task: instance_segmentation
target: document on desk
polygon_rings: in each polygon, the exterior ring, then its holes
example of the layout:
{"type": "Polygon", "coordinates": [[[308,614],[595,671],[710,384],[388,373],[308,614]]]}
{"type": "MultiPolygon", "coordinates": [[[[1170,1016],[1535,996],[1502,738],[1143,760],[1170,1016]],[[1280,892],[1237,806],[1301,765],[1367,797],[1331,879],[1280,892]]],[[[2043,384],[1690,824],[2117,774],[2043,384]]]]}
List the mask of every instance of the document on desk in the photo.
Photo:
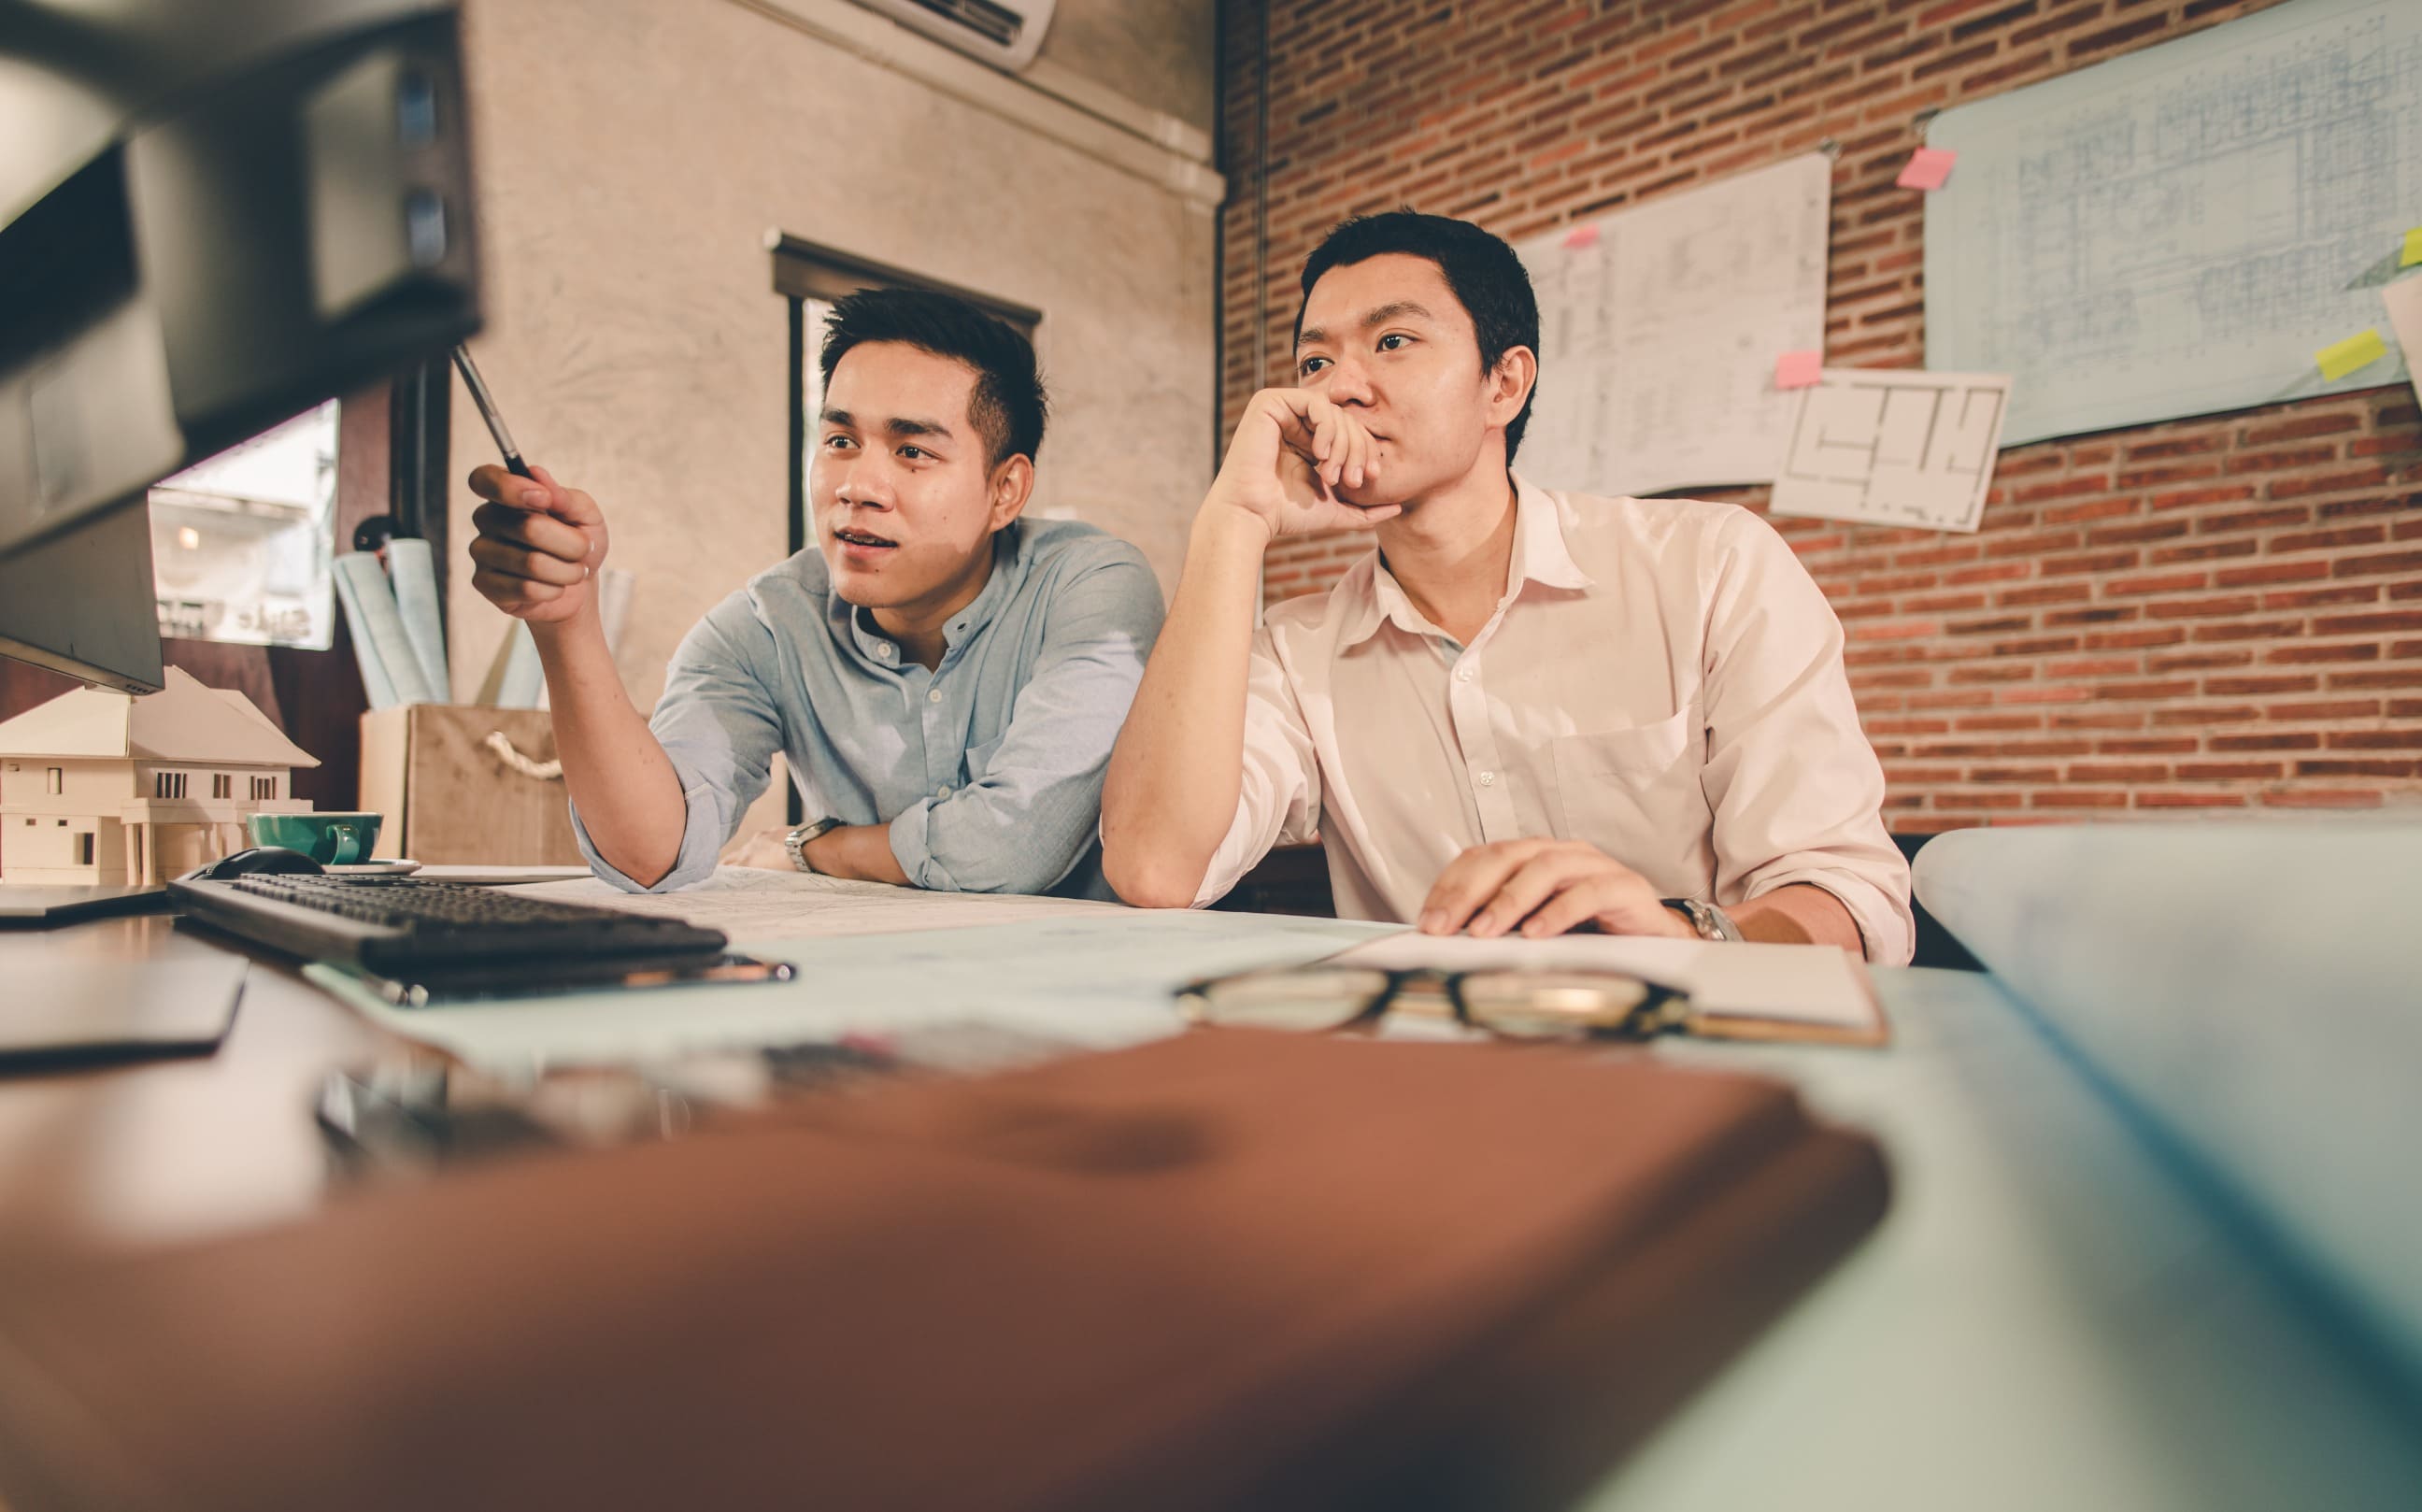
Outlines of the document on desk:
{"type": "MultiPolygon", "coordinates": [[[[894,913],[865,930],[877,937],[842,937],[794,926],[788,937],[753,937],[748,953],[796,966],[792,982],[576,992],[414,1010],[389,1005],[371,982],[338,966],[307,966],[307,979],[401,1036],[442,1048],[476,1068],[512,1078],[556,1066],[636,1063],[730,1049],[786,1046],[974,1024],[1004,1028],[1089,1049],[1120,1047],[1165,1036],[1183,1029],[1173,992],[1195,978],[1313,961],[1396,925],[1236,913],[1154,912],[1052,900],[990,899],[990,903],[1060,904],[1014,923],[932,929],[894,913]]],[[[883,889],[901,897],[942,906],[950,896],[883,889]]],[[[924,910],[928,922],[949,914],[924,910]]]]}
{"type": "Polygon", "coordinates": [[[735,944],[752,947],[763,941],[959,928],[1061,917],[1127,917],[1134,911],[1115,904],[1034,896],[939,892],[793,872],[726,866],[693,887],[664,893],[630,893],[590,876],[519,889],[519,895],[671,917],[726,933],[735,944]]]}
{"type": "Polygon", "coordinates": [[[1805,1039],[1879,1044],[1888,1037],[1888,1025],[1863,963],[1838,948],[1819,945],[1718,944],[1689,940],[1577,934],[1547,938],[1434,937],[1407,931],[1351,947],[1328,963],[1392,969],[1425,969],[1470,971],[1619,971],[1686,989],[1693,1001],[1690,1032],[1709,1037],[1805,1039]]]}

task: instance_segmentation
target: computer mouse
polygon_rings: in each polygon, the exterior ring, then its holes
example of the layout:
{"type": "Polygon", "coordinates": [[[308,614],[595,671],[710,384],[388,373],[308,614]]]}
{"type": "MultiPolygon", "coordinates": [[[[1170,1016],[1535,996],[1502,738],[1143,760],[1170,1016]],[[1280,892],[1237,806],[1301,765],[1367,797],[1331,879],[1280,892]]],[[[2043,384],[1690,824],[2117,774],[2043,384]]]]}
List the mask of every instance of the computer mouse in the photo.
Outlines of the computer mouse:
{"type": "Polygon", "coordinates": [[[209,880],[228,880],[254,874],[322,874],[325,868],[304,853],[283,847],[264,846],[241,850],[193,871],[178,879],[181,881],[209,880]]]}

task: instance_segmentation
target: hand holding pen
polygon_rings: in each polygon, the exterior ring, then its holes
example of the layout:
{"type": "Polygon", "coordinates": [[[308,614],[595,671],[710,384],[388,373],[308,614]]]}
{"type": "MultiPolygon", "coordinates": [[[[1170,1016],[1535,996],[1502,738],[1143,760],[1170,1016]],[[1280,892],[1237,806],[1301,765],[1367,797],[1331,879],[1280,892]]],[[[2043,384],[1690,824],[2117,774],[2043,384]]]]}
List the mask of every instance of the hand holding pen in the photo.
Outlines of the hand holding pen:
{"type": "Polygon", "coordinates": [[[504,465],[483,465],[469,474],[469,486],[483,501],[471,517],[478,534],[468,548],[475,566],[473,588],[510,615],[540,625],[568,622],[595,604],[594,577],[609,548],[606,521],[594,499],[587,492],[563,486],[544,468],[527,466],[520,456],[486,386],[465,350],[457,346],[453,357],[506,461],[504,465]]]}

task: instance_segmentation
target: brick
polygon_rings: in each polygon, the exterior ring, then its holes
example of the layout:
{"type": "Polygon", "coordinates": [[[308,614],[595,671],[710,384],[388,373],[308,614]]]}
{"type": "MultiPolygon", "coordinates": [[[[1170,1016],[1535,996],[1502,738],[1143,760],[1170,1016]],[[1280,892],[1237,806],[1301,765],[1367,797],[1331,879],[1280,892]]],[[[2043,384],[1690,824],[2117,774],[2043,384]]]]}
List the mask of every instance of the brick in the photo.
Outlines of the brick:
{"type": "Polygon", "coordinates": [[[2264,653],[2264,661],[2274,664],[2294,664],[2378,659],[2382,650],[2377,644],[2356,643],[2329,645],[2299,645],[2275,648],[2264,653]]]}
{"type": "Polygon", "coordinates": [[[2294,808],[2367,809],[2383,806],[2383,795],[2378,791],[2288,789],[2263,792],[2258,799],[2265,807],[2294,808]]]}
{"type": "Polygon", "coordinates": [[[2422,749],[2422,727],[2330,732],[2327,737],[2328,748],[2336,750],[2422,749]]]}
{"type": "Polygon", "coordinates": [[[2139,783],[2162,782],[2169,778],[2170,768],[2164,764],[2150,763],[2128,764],[2095,763],[2075,763],[2067,769],[2066,780],[2071,782],[2139,783]]]}
{"type": "Polygon", "coordinates": [[[2150,792],[2140,792],[2132,795],[2135,807],[2147,810],[2184,809],[2242,808],[2248,804],[2245,795],[2225,793],[2197,793],[2165,790],[2150,792]]]}
{"type": "Polygon", "coordinates": [[[2299,761],[2294,764],[2297,778],[2367,778],[2398,780],[2409,780],[2422,774],[2422,761],[2384,759],[2322,759],[2299,761]]]}
{"type": "Polygon", "coordinates": [[[2277,780],[2285,774],[2279,762],[2221,762],[2179,763],[2175,769],[2177,780],[2183,781],[2227,781],[2277,780]]]}
{"type": "Polygon", "coordinates": [[[2378,700],[2337,700],[2267,705],[2263,711],[2265,718],[2285,721],[2308,721],[2378,717],[2383,707],[2378,700]]]}
{"type": "Polygon", "coordinates": [[[2422,629],[2422,609],[2363,614],[2320,617],[2313,621],[2312,631],[2315,636],[2378,634],[2422,629]]]}

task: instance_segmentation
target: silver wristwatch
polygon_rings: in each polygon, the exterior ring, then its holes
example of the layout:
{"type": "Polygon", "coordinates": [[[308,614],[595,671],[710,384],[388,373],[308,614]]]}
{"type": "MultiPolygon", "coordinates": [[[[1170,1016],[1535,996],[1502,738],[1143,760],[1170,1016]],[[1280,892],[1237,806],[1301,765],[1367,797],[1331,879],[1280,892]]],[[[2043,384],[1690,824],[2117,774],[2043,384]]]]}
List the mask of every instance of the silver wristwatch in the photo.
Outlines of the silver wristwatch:
{"type": "Polygon", "coordinates": [[[812,873],[814,869],[806,858],[804,852],[805,845],[828,831],[841,826],[841,821],[836,817],[825,816],[801,825],[788,831],[784,840],[784,846],[795,868],[799,871],[812,873]]]}
{"type": "Polygon", "coordinates": [[[1662,899],[1664,906],[1683,912],[1703,940],[1742,942],[1744,937],[1737,925],[1723,909],[1712,904],[1691,898],[1662,899]]]}

